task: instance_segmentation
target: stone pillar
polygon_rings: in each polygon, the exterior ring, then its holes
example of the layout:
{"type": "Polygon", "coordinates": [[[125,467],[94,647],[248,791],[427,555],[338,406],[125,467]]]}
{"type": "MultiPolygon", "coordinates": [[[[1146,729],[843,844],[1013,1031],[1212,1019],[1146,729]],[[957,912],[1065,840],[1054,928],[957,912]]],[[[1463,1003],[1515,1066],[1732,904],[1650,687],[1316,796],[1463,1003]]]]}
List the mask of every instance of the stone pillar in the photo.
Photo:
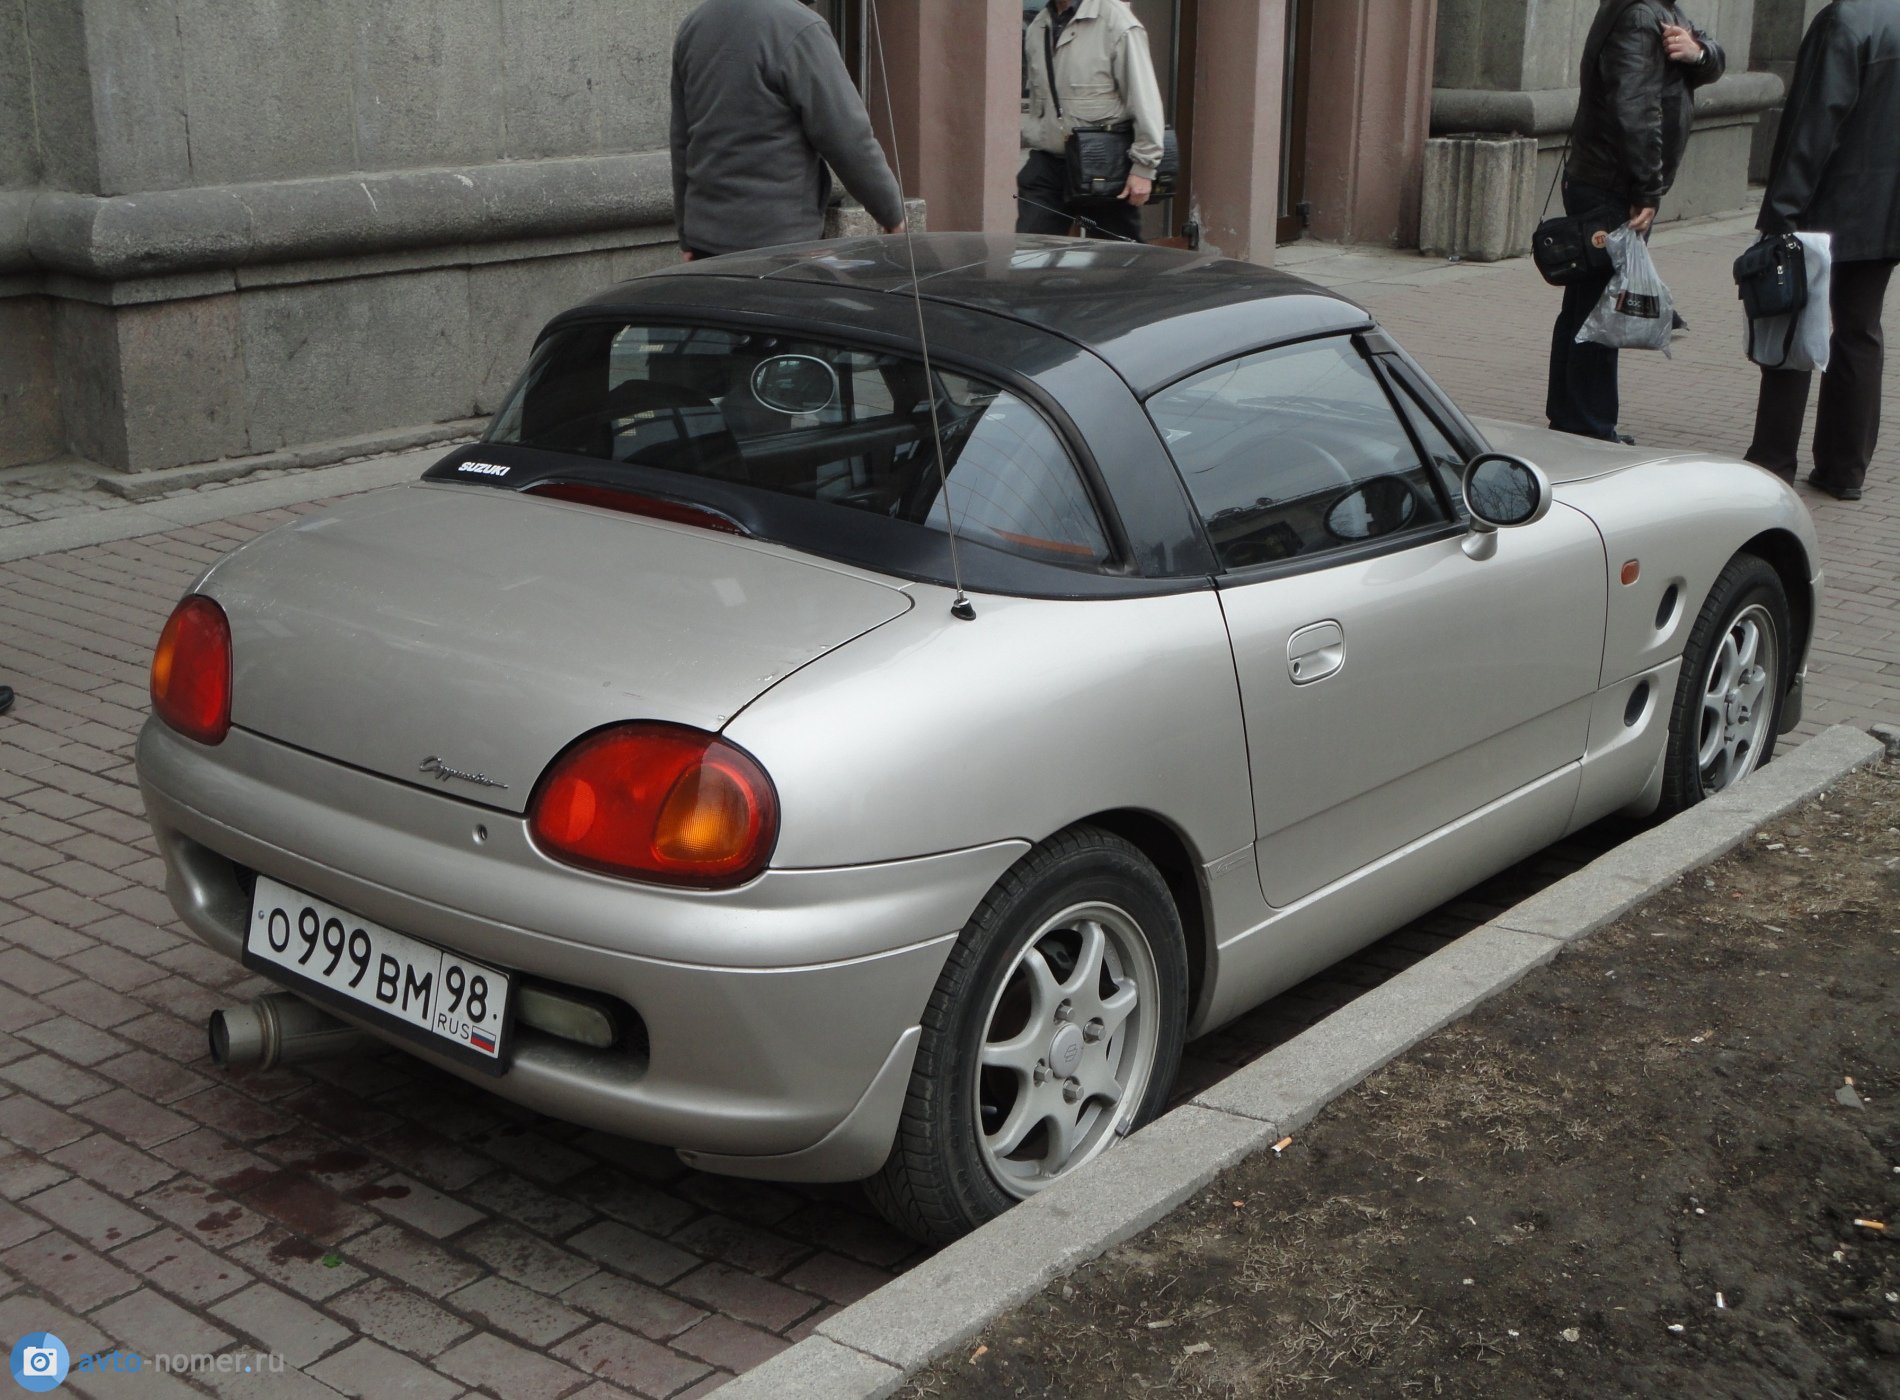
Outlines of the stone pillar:
{"type": "Polygon", "coordinates": [[[1533,138],[1477,134],[1466,136],[1431,138],[1426,144],[1418,247],[1426,254],[1490,263],[1530,252],[1536,219],[1529,196],[1536,163],[1536,143],[1533,138]]]}
{"type": "Polygon", "coordinates": [[[1417,243],[1424,144],[1429,129],[1432,74],[1424,56],[1433,52],[1438,0],[1313,0],[1315,37],[1308,100],[1307,200],[1312,204],[1311,232],[1327,241],[1410,246],[1417,243]]]}
{"type": "Polygon", "coordinates": [[[933,230],[1007,231],[1015,227],[1014,179],[1019,160],[1022,4],[1017,0],[879,0],[866,18],[866,100],[881,141],[897,153],[907,196],[923,198],[933,230]],[[889,74],[877,64],[879,29],[889,74]]]}
{"type": "MultiPolygon", "coordinates": [[[[1810,23],[1829,0],[1756,0],[1751,50],[1751,68],[1774,75],[1786,86],[1791,80],[1801,41],[1810,23]]],[[[1754,134],[1750,159],[1750,180],[1765,184],[1783,109],[1779,103],[1763,113],[1754,134]]]]}
{"type": "Polygon", "coordinates": [[[1230,256],[1266,264],[1273,262],[1279,201],[1281,118],[1283,103],[1286,15],[1285,0],[1227,0],[1199,8],[1191,159],[1194,215],[1201,223],[1203,240],[1230,256]]]}

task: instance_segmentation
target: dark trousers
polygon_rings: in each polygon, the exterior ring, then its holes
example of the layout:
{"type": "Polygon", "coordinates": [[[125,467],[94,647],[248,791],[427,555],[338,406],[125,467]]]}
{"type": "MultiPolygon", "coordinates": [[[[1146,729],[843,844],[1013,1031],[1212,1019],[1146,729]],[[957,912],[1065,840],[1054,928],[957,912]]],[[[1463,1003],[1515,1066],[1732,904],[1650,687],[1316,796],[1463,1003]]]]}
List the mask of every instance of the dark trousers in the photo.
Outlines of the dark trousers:
{"type": "MultiPolygon", "coordinates": [[[[1813,474],[1832,487],[1860,489],[1879,437],[1884,350],[1881,320],[1883,303],[1895,260],[1843,262],[1832,267],[1829,300],[1833,325],[1828,368],[1823,374],[1813,446],[1813,474]]],[[[1753,441],[1745,456],[1792,483],[1796,475],[1801,430],[1810,391],[1810,371],[1763,369],[1753,441]]]]}
{"type": "MultiPolygon", "coordinates": [[[[1545,414],[1552,429],[1615,442],[1619,409],[1617,349],[1590,342],[1578,343],[1574,339],[1608,286],[1614,272],[1607,269],[1564,287],[1562,305],[1553,327],[1545,414]]],[[[1626,221],[1625,207],[1613,193],[1565,179],[1562,190],[1566,214],[1581,215],[1602,211],[1611,228],[1626,221]]]]}
{"type": "Polygon", "coordinates": [[[1062,158],[1040,150],[1030,151],[1018,175],[1018,211],[1016,227],[1017,233],[1066,235],[1079,223],[1084,237],[1116,238],[1141,242],[1141,208],[1121,200],[1073,204],[1065,199],[1066,171],[1062,158]]]}

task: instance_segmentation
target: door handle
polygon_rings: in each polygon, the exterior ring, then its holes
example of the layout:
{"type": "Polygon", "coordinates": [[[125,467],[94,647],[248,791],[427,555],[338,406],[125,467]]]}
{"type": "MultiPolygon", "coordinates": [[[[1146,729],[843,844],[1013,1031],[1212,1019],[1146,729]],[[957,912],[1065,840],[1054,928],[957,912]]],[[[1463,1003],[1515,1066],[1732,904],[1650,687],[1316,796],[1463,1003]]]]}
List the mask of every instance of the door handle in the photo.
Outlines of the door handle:
{"type": "Polygon", "coordinates": [[[1337,673],[1343,666],[1345,648],[1342,626],[1335,621],[1325,621],[1308,625],[1299,629],[1290,637],[1287,650],[1289,675],[1295,685],[1310,684],[1337,673]]]}

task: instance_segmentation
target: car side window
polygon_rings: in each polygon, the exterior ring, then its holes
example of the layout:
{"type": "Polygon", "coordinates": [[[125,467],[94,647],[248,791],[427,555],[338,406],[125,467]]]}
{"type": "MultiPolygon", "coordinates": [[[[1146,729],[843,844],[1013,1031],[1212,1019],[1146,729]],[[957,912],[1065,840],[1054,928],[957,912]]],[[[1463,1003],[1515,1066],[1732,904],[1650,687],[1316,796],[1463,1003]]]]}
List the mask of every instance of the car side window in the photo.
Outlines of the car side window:
{"type": "Polygon", "coordinates": [[[1189,489],[1224,567],[1231,569],[1315,556],[1384,536],[1447,521],[1447,514],[1411,439],[1373,370],[1349,339],[1339,337],[1249,354],[1197,374],[1151,396],[1146,405],[1189,489]]]}
{"type": "Polygon", "coordinates": [[[1463,472],[1466,462],[1464,453],[1441,428],[1410,387],[1401,381],[1395,390],[1407,418],[1425,452],[1428,462],[1442,485],[1445,495],[1461,519],[1466,515],[1462,493],[1463,472]]]}

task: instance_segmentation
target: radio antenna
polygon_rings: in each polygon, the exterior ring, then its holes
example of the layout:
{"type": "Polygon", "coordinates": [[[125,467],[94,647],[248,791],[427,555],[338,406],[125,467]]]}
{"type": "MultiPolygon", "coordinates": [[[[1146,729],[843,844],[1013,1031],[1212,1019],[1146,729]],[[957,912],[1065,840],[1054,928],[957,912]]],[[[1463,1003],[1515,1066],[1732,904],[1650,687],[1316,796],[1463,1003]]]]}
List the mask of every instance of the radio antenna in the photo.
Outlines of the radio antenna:
{"type": "MultiPolygon", "coordinates": [[[[930,358],[913,238],[907,207],[904,208],[903,234],[910,275],[912,297],[923,364],[931,430],[931,439],[944,507],[951,565],[956,596],[950,611],[954,617],[969,622],[977,615],[963,588],[953,505],[948,487],[937,401],[937,384],[930,358]]],[[[877,10],[877,0],[865,0],[881,81],[891,144],[892,169],[899,185],[901,202],[904,198],[904,183],[888,66],[877,10]]]]}

